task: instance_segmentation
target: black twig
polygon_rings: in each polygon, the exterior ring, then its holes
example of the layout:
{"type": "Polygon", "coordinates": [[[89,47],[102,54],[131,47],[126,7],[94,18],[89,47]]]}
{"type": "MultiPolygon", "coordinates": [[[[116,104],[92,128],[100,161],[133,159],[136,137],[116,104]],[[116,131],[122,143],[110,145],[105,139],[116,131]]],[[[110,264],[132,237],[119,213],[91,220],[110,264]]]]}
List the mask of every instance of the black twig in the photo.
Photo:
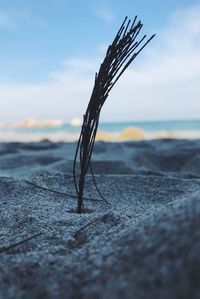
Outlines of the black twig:
{"type": "MultiPolygon", "coordinates": [[[[62,192],[56,190],[50,189],[46,187],[42,186],[32,182],[25,180],[24,182],[37,188],[45,191],[57,194],[65,197],[69,197],[72,198],[77,199],[77,195],[74,195],[70,193],[62,192]]],[[[105,199],[104,198],[100,199],[98,199],[90,197],[85,197],[82,199],[86,200],[95,201],[100,201],[98,202],[105,201],[105,199]]],[[[106,202],[108,203],[107,200],[106,202]]]]}
{"type": "Polygon", "coordinates": [[[42,235],[42,233],[37,233],[37,234],[30,236],[25,239],[10,245],[0,248],[0,253],[6,252],[9,251],[9,250],[14,248],[27,242],[42,235]]]}
{"type": "MultiPolygon", "coordinates": [[[[98,127],[101,109],[111,90],[127,68],[144,48],[152,39],[156,35],[153,35],[144,43],[146,35],[137,42],[136,40],[143,26],[140,20],[136,23],[137,15],[132,22],[126,17],[115,37],[112,43],[108,48],[105,58],[100,67],[99,71],[95,76],[95,81],[91,97],[87,108],[83,118],[83,123],[75,154],[73,168],[74,183],[78,199],[77,212],[81,213],[83,209],[83,198],[85,181],[85,177],[89,167],[93,150],[96,135],[98,127]],[[79,179],[77,182],[77,160],[78,156],[80,161],[79,179]]],[[[95,186],[102,199],[102,195],[95,182],[93,171],[91,170],[95,186]]]]}
{"type": "Polygon", "coordinates": [[[113,211],[114,207],[115,206],[111,206],[110,210],[104,214],[100,216],[89,222],[83,226],[79,229],[77,230],[73,233],[73,237],[76,239],[81,232],[86,228],[92,225],[97,222],[102,220],[103,219],[104,219],[113,211]]]}

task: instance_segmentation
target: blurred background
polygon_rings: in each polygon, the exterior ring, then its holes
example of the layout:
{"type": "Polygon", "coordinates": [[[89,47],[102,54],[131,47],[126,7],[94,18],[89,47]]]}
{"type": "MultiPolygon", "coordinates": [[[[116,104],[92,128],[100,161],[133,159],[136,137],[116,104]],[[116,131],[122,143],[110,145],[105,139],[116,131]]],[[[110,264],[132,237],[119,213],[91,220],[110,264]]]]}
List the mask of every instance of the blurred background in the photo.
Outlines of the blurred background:
{"type": "Polygon", "coordinates": [[[109,0],[105,1],[87,0],[34,0],[24,1],[0,0],[0,141],[21,140],[32,140],[51,139],[55,141],[62,140],[71,141],[77,138],[83,114],[87,106],[94,82],[94,76],[105,54],[107,47],[112,41],[125,16],[133,19],[136,14],[144,25],[141,35],[145,34],[149,36],[156,32],[156,37],[144,50],[125,73],[111,93],[102,110],[99,138],[105,140],[116,140],[125,129],[121,138],[126,135],[136,139],[144,139],[169,137],[182,138],[200,138],[200,83],[200,0],[175,0],[161,1],[157,0],[123,1],[109,0]]]}

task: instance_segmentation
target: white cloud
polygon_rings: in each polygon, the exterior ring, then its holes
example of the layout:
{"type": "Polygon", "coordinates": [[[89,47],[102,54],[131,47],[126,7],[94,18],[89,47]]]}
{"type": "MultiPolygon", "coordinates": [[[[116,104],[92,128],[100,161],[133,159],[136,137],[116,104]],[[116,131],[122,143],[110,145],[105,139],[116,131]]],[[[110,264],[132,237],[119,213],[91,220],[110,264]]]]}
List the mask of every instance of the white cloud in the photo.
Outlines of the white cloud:
{"type": "Polygon", "coordinates": [[[14,10],[10,9],[5,11],[1,11],[0,9],[0,29],[1,29],[13,32],[27,26],[38,28],[46,28],[46,21],[40,18],[29,9],[25,7],[20,7],[19,5],[19,8],[14,10]]]}
{"type": "Polygon", "coordinates": [[[86,106],[89,94],[90,94],[92,78],[79,74],[75,72],[73,74],[66,72],[50,80],[48,83],[39,85],[26,85],[26,86],[17,84],[15,85],[8,84],[0,87],[1,100],[0,101],[0,119],[6,121],[7,116],[8,114],[10,120],[14,120],[31,117],[42,119],[49,118],[61,118],[66,121],[70,121],[75,116],[81,116],[86,106]]]}
{"type": "MultiPolygon", "coordinates": [[[[137,59],[138,62],[127,70],[123,77],[115,87],[102,110],[102,120],[110,121],[115,120],[163,119],[178,118],[199,118],[200,108],[200,103],[199,99],[200,91],[200,5],[192,8],[176,12],[171,18],[168,28],[157,33],[157,38],[141,53],[137,59]]],[[[99,66],[100,61],[93,59],[79,59],[67,59],[62,71],[52,72],[49,76],[48,82],[36,85],[8,84],[0,85],[0,122],[7,119],[14,120],[28,117],[45,118],[61,118],[66,121],[70,121],[75,116],[81,117],[87,105],[90,96],[94,81],[94,75],[99,66]]]]}
{"type": "Polygon", "coordinates": [[[13,22],[9,16],[10,15],[8,15],[5,13],[0,11],[0,29],[4,29],[9,30],[13,29],[14,25],[13,22]]]}
{"type": "MultiPolygon", "coordinates": [[[[200,17],[200,5],[189,9],[176,12],[172,17],[168,28],[158,33],[155,40],[152,43],[140,56],[138,60],[143,61],[135,69],[134,64],[126,73],[119,86],[114,91],[112,97],[117,100],[120,108],[123,104],[121,99],[124,99],[125,103],[130,109],[124,108],[125,114],[131,120],[131,108],[132,110],[132,119],[141,118],[156,119],[184,118],[199,118],[200,106],[199,96],[200,92],[200,17]]],[[[115,115],[120,117],[120,110],[116,108],[115,115]]],[[[111,109],[112,104],[114,104],[114,99],[110,105],[109,103],[107,109],[111,109]]]]}
{"type": "Polygon", "coordinates": [[[61,71],[51,72],[49,75],[51,78],[60,81],[65,81],[69,74],[70,77],[82,76],[81,75],[85,77],[88,75],[94,74],[96,71],[98,66],[98,62],[97,59],[85,59],[75,58],[73,59],[69,59],[64,62],[64,67],[63,71],[61,71]]]}
{"type": "Polygon", "coordinates": [[[104,21],[109,23],[113,21],[115,17],[114,18],[114,14],[109,7],[108,8],[105,4],[99,3],[97,4],[99,5],[95,5],[94,12],[95,15],[104,21]]]}

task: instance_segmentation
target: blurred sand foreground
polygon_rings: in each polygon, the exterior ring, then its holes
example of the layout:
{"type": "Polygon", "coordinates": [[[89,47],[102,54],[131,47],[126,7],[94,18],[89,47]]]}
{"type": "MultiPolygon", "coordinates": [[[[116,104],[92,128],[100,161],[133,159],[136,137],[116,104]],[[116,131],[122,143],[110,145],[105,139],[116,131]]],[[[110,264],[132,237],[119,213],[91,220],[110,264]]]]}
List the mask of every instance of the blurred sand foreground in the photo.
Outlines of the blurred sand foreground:
{"type": "MultiPolygon", "coordinates": [[[[76,199],[68,195],[75,195],[72,174],[72,166],[76,143],[54,143],[47,141],[35,143],[8,143],[0,144],[0,204],[1,210],[0,233],[0,298],[30,299],[49,298],[58,299],[63,298],[136,299],[144,298],[153,299],[157,298],[176,299],[200,298],[200,266],[199,262],[200,240],[200,141],[174,140],[162,140],[114,143],[104,142],[96,142],[92,162],[98,186],[110,205],[100,199],[94,187],[90,173],[86,177],[85,205],[89,212],[81,215],[74,213],[76,206],[76,199]],[[61,193],[50,192],[46,189],[52,189],[61,193]]],[[[123,137],[136,132],[131,130],[124,133],[123,137]]],[[[142,132],[137,132],[137,136],[141,136],[142,132]]]]}

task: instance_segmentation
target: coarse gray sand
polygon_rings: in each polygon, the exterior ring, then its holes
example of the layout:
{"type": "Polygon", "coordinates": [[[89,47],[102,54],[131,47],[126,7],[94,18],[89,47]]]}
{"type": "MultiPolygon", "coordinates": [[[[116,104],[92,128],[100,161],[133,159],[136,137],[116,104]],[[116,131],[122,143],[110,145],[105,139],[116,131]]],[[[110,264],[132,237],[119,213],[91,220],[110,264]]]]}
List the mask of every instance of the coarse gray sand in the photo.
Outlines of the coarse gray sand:
{"type": "Polygon", "coordinates": [[[93,167],[98,187],[111,205],[101,200],[94,186],[91,174],[87,175],[85,190],[85,203],[86,213],[79,215],[75,213],[76,199],[63,193],[75,195],[72,173],[72,167],[76,143],[53,143],[46,141],[34,143],[0,143],[0,299],[41,299],[45,298],[58,299],[72,298],[103,299],[136,299],[142,298],[155,299],[200,298],[200,140],[167,140],[115,143],[97,142],[93,154],[93,167]],[[50,189],[61,193],[51,192],[46,189],[50,189]]]}

